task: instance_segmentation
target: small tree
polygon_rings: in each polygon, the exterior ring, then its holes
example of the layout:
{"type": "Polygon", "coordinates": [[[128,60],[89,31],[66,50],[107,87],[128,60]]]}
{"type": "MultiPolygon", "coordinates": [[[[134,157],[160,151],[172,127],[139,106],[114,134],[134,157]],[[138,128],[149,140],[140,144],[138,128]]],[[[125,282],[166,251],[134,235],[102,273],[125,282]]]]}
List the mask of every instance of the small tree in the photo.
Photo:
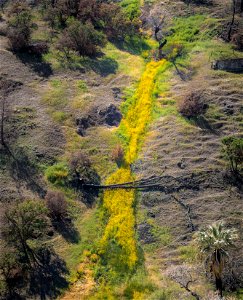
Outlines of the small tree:
{"type": "Polygon", "coordinates": [[[232,30],[235,23],[235,17],[237,9],[237,0],[232,0],[232,16],[231,21],[229,25],[228,34],[228,41],[230,41],[231,40],[232,30]]]}
{"type": "Polygon", "coordinates": [[[10,44],[11,49],[15,51],[21,51],[25,49],[29,46],[31,37],[32,27],[33,29],[32,16],[29,7],[24,4],[20,2],[16,2],[11,8],[9,13],[10,17],[9,21],[8,22],[8,30],[7,37],[9,38],[10,44]]]}
{"type": "Polygon", "coordinates": [[[209,226],[205,230],[201,230],[198,234],[198,238],[199,246],[202,252],[202,253],[206,254],[207,259],[206,260],[210,267],[210,271],[213,275],[215,279],[216,288],[218,291],[220,296],[222,297],[223,284],[222,280],[224,268],[228,254],[227,250],[234,245],[234,241],[238,237],[235,229],[226,229],[224,223],[219,222],[209,226]]]}
{"type": "Polygon", "coordinates": [[[18,250],[24,261],[26,261],[30,266],[33,264],[38,263],[38,250],[41,249],[43,240],[46,235],[49,225],[47,215],[48,211],[44,203],[38,200],[27,200],[23,202],[13,206],[6,210],[5,215],[5,225],[2,230],[2,234],[7,244],[18,250]]]}
{"type": "Polygon", "coordinates": [[[241,170],[243,162],[243,138],[233,137],[235,136],[230,136],[222,139],[223,149],[222,149],[224,156],[227,161],[229,161],[231,170],[235,173],[238,173],[240,169],[241,170]]]}
{"type": "Polygon", "coordinates": [[[45,197],[45,198],[48,210],[49,208],[51,218],[55,221],[60,221],[65,218],[68,214],[67,209],[67,203],[63,194],[63,193],[56,191],[48,191],[45,197]]]}

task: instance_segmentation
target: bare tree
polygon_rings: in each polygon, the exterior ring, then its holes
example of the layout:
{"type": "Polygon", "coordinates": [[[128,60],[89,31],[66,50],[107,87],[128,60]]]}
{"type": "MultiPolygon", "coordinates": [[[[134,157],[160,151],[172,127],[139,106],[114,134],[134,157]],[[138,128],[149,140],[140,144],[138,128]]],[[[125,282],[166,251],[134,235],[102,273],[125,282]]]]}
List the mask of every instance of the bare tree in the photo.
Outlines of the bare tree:
{"type": "Polygon", "coordinates": [[[170,20],[170,16],[167,10],[165,10],[162,6],[161,8],[161,4],[156,4],[152,10],[150,12],[148,19],[149,26],[151,27],[155,39],[159,44],[159,58],[162,58],[162,48],[164,47],[167,42],[164,31],[163,31],[166,25],[168,25],[168,24],[170,20]]]}
{"type": "Polygon", "coordinates": [[[168,277],[169,277],[174,281],[176,282],[183,288],[192,295],[195,299],[200,300],[201,298],[197,293],[192,290],[191,289],[190,285],[195,282],[196,282],[196,278],[194,274],[195,270],[194,268],[185,264],[180,265],[174,266],[173,266],[168,269],[166,273],[168,277]]]}
{"type": "Polygon", "coordinates": [[[235,18],[237,6],[237,2],[236,0],[232,0],[232,16],[231,21],[229,25],[228,35],[227,39],[228,37],[228,41],[230,41],[231,40],[232,30],[235,23],[235,18]]]}

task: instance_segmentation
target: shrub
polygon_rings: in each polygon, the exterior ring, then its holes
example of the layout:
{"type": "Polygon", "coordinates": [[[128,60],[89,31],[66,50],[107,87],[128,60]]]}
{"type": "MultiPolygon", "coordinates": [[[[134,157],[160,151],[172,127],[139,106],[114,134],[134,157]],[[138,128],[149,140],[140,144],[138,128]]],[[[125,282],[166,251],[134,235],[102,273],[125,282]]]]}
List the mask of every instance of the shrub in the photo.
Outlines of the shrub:
{"type": "Polygon", "coordinates": [[[77,188],[81,186],[83,184],[91,183],[96,184],[99,182],[99,178],[96,172],[92,167],[91,163],[89,159],[85,154],[81,152],[76,152],[72,157],[69,163],[71,181],[71,185],[72,185],[77,188]]]}
{"type": "Polygon", "coordinates": [[[222,139],[223,149],[222,149],[225,159],[230,163],[230,167],[232,171],[236,173],[240,171],[238,170],[241,170],[243,162],[243,138],[233,137],[235,136],[230,136],[222,139]]]}
{"type": "Polygon", "coordinates": [[[167,60],[168,60],[173,63],[175,63],[177,58],[183,56],[185,51],[185,49],[183,45],[178,43],[174,43],[169,46],[168,54],[167,52],[166,56],[167,60]]]}
{"type": "Polygon", "coordinates": [[[57,43],[56,48],[61,51],[67,54],[68,57],[68,51],[72,50],[77,51],[80,55],[85,56],[92,56],[96,55],[98,51],[100,46],[104,46],[106,42],[104,34],[96,30],[93,25],[89,22],[83,24],[76,20],[72,20],[69,25],[64,31],[60,37],[57,43]]]}
{"type": "Polygon", "coordinates": [[[235,46],[236,50],[241,50],[242,52],[243,48],[243,34],[237,33],[233,35],[231,41],[235,46]]]}
{"type": "Polygon", "coordinates": [[[103,28],[108,38],[108,39],[115,40],[124,40],[127,35],[129,36],[133,35],[137,32],[139,27],[137,19],[133,20],[128,18],[123,12],[120,6],[114,3],[102,3],[100,6],[100,19],[102,20],[103,24],[103,28]]]}
{"type": "Polygon", "coordinates": [[[124,160],[124,152],[123,148],[119,145],[118,145],[113,149],[111,157],[113,161],[115,161],[119,167],[121,166],[124,160]]]}
{"type": "Polygon", "coordinates": [[[48,53],[49,48],[47,43],[42,41],[43,42],[39,42],[33,43],[28,47],[29,53],[39,56],[42,56],[40,55],[48,53]]]}
{"type": "Polygon", "coordinates": [[[63,219],[67,216],[67,203],[63,194],[63,193],[56,191],[48,191],[45,197],[47,208],[49,209],[50,215],[53,220],[59,221],[63,219]]]}
{"type": "Polygon", "coordinates": [[[193,91],[195,92],[190,92],[190,93],[184,96],[184,97],[179,103],[178,109],[180,113],[184,116],[189,118],[196,117],[202,114],[204,111],[205,106],[203,101],[202,98],[202,93],[199,91],[193,91]]]}
{"type": "Polygon", "coordinates": [[[45,173],[47,180],[56,185],[63,186],[68,182],[68,177],[69,173],[68,166],[64,163],[58,163],[48,168],[45,173]]]}
{"type": "Polygon", "coordinates": [[[8,27],[7,38],[8,36],[10,42],[10,46],[13,51],[20,51],[25,49],[29,46],[30,42],[31,34],[33,25],[32,20],[32,16],[29,7],[19,2],[17,2],[11,8],[9,13],[11,17],[8,23],[8,27]]]}

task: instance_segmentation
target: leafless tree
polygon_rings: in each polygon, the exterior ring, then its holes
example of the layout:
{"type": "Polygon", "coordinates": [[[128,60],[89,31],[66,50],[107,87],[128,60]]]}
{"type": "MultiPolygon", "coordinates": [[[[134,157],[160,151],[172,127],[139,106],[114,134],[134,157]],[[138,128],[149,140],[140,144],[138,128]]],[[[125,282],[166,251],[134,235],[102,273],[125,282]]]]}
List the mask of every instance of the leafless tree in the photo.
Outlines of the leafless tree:
{"type": "Polygon", "coordinates": [[[158,4],[154,6],[154,7],[150,12],[148,19],[148,21],[150,25],[152,28],[155,39],[159,42],[163,37],[163,35],[162,31],[166,23],[168,22],[169,18],[169,14],[166,10],[162,8],[160,4],[158,4]]]}
{"type": "Polygon", "coordinates": [[[150,12],[148,18],[148,23],[151,28],[152,29],[155,40],[159,43],[159,57],[161,60],[162,56],[162,49],[165,45],[167,42],[164,31],[165,26],[167,26],[170,21],[170,15],[167,10],[164,9],[161,4],[156,4],[150,12]]]}
{"type": "Polygon", "coordinates": [[[192,290],[191,289],[190,285],[195,282],[196,282],[195,270],[193,267],[186,265],[188,264],[183,264],[181,265],[173,266],[168,269],[166,273],[169,278],[176,282],[183,288],[192,295],[195,299],[200,300],[201,298],[197,293],[192,290]]]}
{"type": "Polygon", "coordinates": [[[230,41],[231,40],[232,30],[235,23],[235,18],[237,7],[237,0],[232,0],[232,16],[231,21],[229,25],[228,35],[227,39],[228,37],[228,41],[230,41]]]}

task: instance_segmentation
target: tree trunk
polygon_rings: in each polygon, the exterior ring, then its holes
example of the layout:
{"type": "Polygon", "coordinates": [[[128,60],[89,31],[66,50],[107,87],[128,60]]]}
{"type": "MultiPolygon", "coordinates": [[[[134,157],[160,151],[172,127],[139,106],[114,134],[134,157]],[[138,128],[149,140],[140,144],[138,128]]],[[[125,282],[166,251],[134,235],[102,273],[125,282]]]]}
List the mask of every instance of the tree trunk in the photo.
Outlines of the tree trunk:
{"type": "Polygon", "coordinates": [[[222,292],[223,288],[222,283],[222,279],[220,278],[216,278],[216,288],[219,292],[220,297],[223,297],[223,293],[222,292]]]}
{"type": "Polygon", "coordinates": [[[236,0],[232,0],[232,6],[233,4],[232,11],[232,19],[229,27],[228,36],[228,41],[232,40],[231,39],[232,29],[234,25],[235,20],[236,8],[236,0]]]}

